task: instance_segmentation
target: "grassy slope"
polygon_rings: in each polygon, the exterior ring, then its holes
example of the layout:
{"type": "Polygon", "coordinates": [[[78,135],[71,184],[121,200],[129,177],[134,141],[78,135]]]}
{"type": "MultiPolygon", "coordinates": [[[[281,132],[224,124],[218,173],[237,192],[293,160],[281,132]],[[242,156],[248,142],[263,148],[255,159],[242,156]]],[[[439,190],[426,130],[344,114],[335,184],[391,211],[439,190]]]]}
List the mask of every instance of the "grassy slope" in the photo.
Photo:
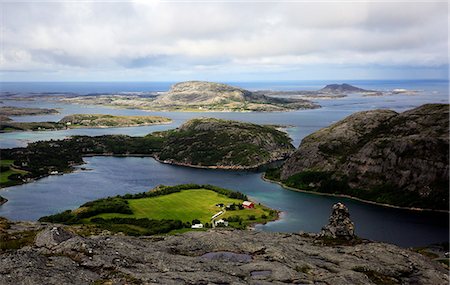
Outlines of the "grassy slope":
{"type": "MultiPolygon", "coordinates": [[[[134,214],[128,215],[129,214],[108,213],[100,214],[94,217],[110,218],[117,217],[150,218],[148,219],[171,219],[180,220],[184,222],[190,222],[194,219],[198,219],[203,223],[210,222],[210,217],[222,209],[214,205],[218,203],[230,204],[232,203],[241,204],[243,200],[233,199],[229,198],[210,190],[204,189],[193,189],[191,190],[184,190],[180,192],[157,197],[137,199],[132,199],[128,200],[130,207],[134,214]]],[[[255,215],[258,219],[263,214],[269,216],[268,209],[264,208],[260,205],[256,205],[255,209],[249,210],[248,209],[229,211],[219,217],[222,218],[233,216],[240,216],[247,220],[249,215],[255,215]]]]}
{"type": "Polygon", "coordinates": [[[8,176],[12,174],[23,174],[27,173],[26,171],[14,169],[9,166],[13,163],[13,160],[0,160],[0,166],[5,167],[9,167],[11,168],[7,171],[1,171],[0,174],[0,187],[4,184],[10,182],[15,182],[8,179],[8,176]]]}

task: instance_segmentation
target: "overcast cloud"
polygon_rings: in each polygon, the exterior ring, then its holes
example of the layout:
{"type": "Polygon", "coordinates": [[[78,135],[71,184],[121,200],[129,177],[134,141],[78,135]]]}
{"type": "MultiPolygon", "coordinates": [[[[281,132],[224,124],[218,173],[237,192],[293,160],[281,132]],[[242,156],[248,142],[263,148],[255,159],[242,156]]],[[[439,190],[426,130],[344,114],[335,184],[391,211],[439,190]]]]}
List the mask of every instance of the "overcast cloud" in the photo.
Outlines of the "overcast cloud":
{"type": "Polygon", "coordinates": [[[409,3],[405,2],[355,3],[191,3],[148,1],[135,2],[82,2],[38,2],[32,3],[2,2],[1,37],[2,49],[0,67],[2,80],[160,80],[173,81],[181,79],[220,79],[224,80],[364,78],[406,78],[410,76],[426,78],[446,78],[448,74],[448,2],[409,3]]]}

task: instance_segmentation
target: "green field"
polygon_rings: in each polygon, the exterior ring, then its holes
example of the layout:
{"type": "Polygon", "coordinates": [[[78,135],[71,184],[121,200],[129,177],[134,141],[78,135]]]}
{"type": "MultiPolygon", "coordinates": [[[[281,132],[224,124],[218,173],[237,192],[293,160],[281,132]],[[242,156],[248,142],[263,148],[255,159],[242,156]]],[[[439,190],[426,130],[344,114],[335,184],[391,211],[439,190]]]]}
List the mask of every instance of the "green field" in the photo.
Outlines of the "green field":
{"type": "Polygon", "coordinates": [[[11,167],[11,165],[15,161],[11,160],[0,160],[0,166],[2,169],[0,172],[0,187],[8,185],[8,186],[16,184],[19,184],[19,182],[10,180],[8,177],[12,174],[26,174],[27,172],[22,170],[18,170],[11,167]],[[4,172],[3,168],[10,168],[4,172]]]}
{"type": "Polygon", "coordinates": [[[277,211],[258,204],[252,209],[242,208],[242,201],[249,199],[245,194],[225,189],[212,185],[184,184],[180,185],[170,186],[159,185],[150,191],[113,197],[108,197],[85,203],[79,209],[69,210],[49,216],[41,217],[38,221],[74,225],[84,224],[92,229],[104,229],[114,232],[121,232],[128,235],[144,235],[181,233],[190,230],[194,219],[204,224],[205,228],[196,230],[204,230],[213,226],[212,216],[219,212],[224,211],[215,220],[223,219],[229,221],[229,227],[244,229],[248,226],[257,223],[263,223],[277,219],[277,211]],[[224,203],[224,207],[215,206],[224,203]],[[227,205],[232,205],[227,211],[227,205]]]}
{"type": "MultiPolygon", "coordinates": [[[[242,204],[243,200],[232,199],[207,189],[192,189],[157,197],[137,199],[129,199],[128,202],[133,214],[105,213],[92,217],[93,218],[102,217],[100,218],[126,217],[156,219],[156,220],[169,219],[180,220],[184,222],[190,222],[194,219],[198,219],[203,223],[210,223],[212,216],[222,210],[215,205],[219,203],[228,204],[242,204]]],[[[250,215],[254,215],[258,219],[264,214],[269,217],[269,209],[259,205],[255,205],[255,209],[248,209],[227,211],[217,219],[233,216],[240,216],[245,220],[250,215]]]]}

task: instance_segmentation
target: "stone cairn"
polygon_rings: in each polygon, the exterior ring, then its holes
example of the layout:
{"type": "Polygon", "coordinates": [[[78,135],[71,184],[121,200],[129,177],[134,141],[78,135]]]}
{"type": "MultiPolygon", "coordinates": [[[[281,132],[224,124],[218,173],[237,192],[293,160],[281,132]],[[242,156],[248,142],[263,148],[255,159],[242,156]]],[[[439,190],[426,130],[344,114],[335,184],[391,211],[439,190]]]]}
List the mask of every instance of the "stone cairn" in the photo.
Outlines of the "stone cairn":
{"type": "Polygon", "coordinates": [[[332,209],[332,213],[329,219],[329,223],[323,227],[320,233],[320,236],[325,237],[338,238],[342,238],[348,240],[352,240],[355,236],[354,232],[355,228],[354,223],[350,220],[350,216],[348,208],[342,203],[338,203],[333,205],[332,209]]]}

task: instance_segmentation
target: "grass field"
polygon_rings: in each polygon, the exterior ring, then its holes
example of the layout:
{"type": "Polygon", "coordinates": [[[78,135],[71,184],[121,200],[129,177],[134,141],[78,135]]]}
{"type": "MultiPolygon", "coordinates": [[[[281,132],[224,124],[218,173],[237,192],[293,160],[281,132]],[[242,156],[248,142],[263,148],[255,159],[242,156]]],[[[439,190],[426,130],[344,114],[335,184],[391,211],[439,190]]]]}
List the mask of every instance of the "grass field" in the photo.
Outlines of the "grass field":
{"type": "MultiPolygon", "coordinates": [[[[180,192],[167,195],[149,198],[133,199],[128,200],[131,210],[132,208],[133,214],[106,213],[97,215],[91,218],[101,217],[107,219],[107,218],[120,217],[145,218],[160,220],[163,219],[169,219],[180,220],[184,222],[190,222],[194,219],[198,219],[203,223],[211,223],[211,217],[222,209],[215,205],[222,202],[225,205],[234,203],[241,204],[243,200],[232,199],[207,189],[193,189],[191,190],[184,190],[180,192]]],[[[263,214],[269,217],[270,210],[260,205],[255,205],[255,209],[248,209],[227,211],[217,219],[233,216],[239,216],[246,221],[252,214],[258,221],[263,214]]]]}
{"type": "Polygon", "coordinates": [[[4,168],[5,167],[9,167],[9,170],[5,171],[0,171],[0,186],[6,184],[10,183],[14,183],[16,181],[12,181],[8,179],[8,176],[12,174],[24,174],[28,173],[26,171],[14,169],[9,166],[13,163],[13,160],[0,160],[0,167],[4,168]]]}

